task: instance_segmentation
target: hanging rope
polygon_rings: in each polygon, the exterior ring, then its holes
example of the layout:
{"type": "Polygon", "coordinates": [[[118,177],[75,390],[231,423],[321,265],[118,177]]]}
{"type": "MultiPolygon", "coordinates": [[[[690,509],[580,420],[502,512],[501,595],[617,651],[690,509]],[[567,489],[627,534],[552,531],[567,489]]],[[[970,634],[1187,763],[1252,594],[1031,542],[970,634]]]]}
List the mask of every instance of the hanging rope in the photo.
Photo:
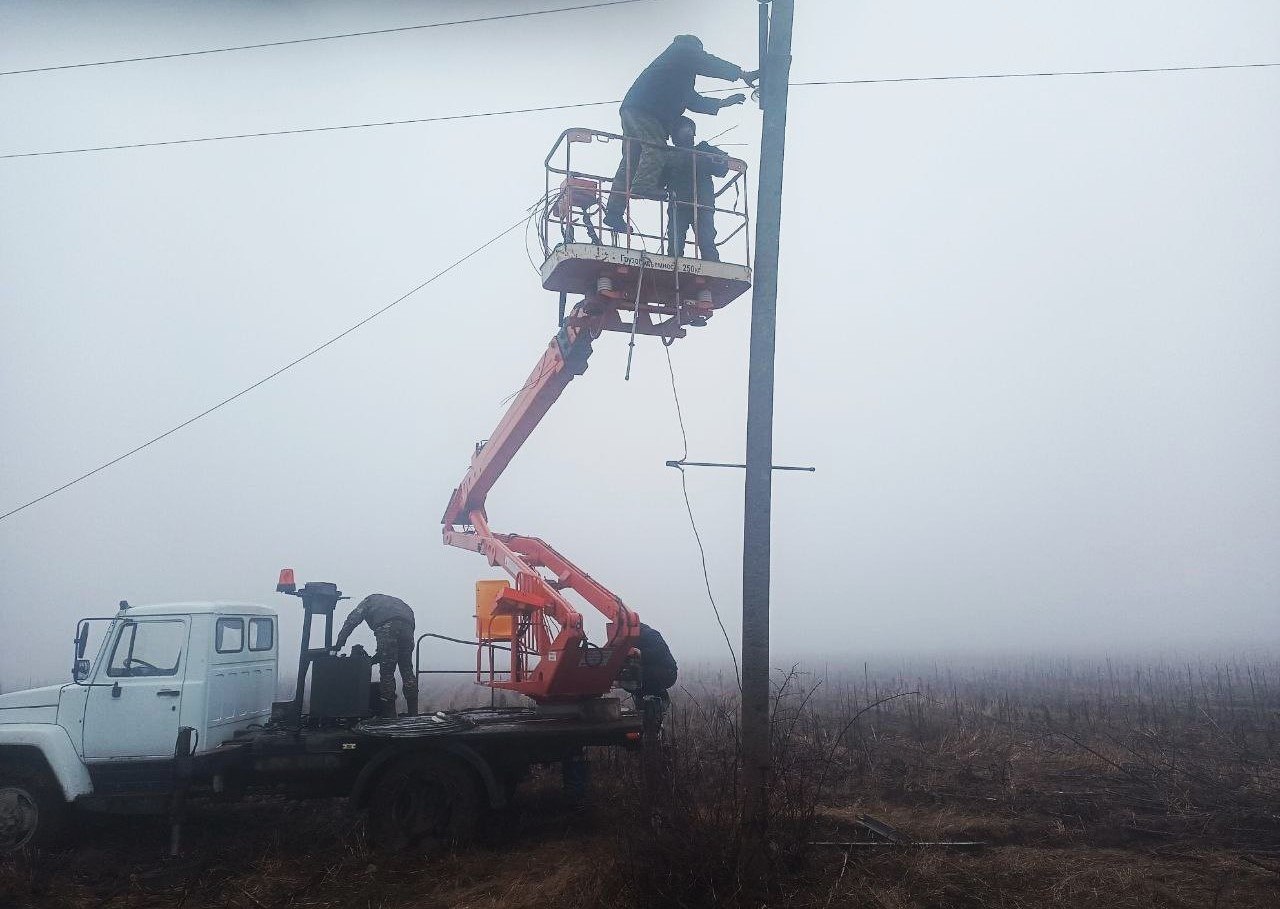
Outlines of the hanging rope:
{"type": "MultiPolygon", "coordinates": [[[[687,481],[684,469],[679,464],[675,464],[680,473],[682,493],[694,538],[699,550],[704,583],[709,602],[730,654],[734,669],[736,684],[741,691],[741,676],[737,655],[718,608],[709,578],[709,573],[705,548],[697,525],[687,487],[687,481]]],[[[677,387],[672,359],[668,348],[666,354],[674,402],[682,439],[683,453],[680,461],[687,461],[688,453],[687,434],[677,387]]]]}

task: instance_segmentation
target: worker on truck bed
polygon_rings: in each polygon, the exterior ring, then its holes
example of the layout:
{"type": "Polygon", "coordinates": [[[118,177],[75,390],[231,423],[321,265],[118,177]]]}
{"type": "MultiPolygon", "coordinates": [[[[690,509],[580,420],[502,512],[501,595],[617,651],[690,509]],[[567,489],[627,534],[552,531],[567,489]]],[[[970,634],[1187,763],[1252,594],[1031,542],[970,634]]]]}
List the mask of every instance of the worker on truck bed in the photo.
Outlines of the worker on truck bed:
{"type": "Polygon", "coordinates": [[[394,719],[396,697],[395,670],[399,667],[408,716],[416,715],[418,707],[418,687],[412,659],[414,644],[415,618],[412,608],[401,599],[383,594],[373,594],[364,598],[351,612],[340,629],[333,648],[340,651],[351,634],[363,620],[373,630],[377,644],[377,658],[379,669],[381,709],[380,716],[394,719]]]}
{"type": "Polygon", "coordinates": [[[741,92],[722,99],[704,97],[694,90],[696,75],[702,75],[729,81],[742,80],[751,86],[758,77],[758,72],[745,72],[741,67],[707,53],[700,39],[692,35],[680,35],[640,74],[623,99],[620,114],[624,137],[652,143],[625,142],[622,161],[614,178],[603,221],[611,230],[624,232],[628,229],[625,214],[627,198],[623,193],[629,189],[634,197],[660,198],[665,143],[677,121],[687,110],[713,115],[725,107],[744,103],[746,97],[741,92]]]}
{"type": "Polygon", "coordinates": [[[704,141],[694,145],[696,124],[688,117],[679,117],[672,133],[673,148],[668,157],[664,177],[670,198],[669,229],[669,254],[675,257],[683,256],[688,227],[694,226],[698,258],[709,261],[720,261],[715,241],[716,233],[714,222],[715,188],[712,177],[728,175],[728,161],[726,153],[704,141]]]}

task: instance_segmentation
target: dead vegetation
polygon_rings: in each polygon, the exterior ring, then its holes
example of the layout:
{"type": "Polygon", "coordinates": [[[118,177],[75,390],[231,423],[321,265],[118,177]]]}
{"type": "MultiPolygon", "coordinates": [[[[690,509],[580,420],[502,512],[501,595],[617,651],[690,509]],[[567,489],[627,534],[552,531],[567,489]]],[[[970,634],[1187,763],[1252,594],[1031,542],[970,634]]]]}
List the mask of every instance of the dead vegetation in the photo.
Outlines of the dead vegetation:
{"type": "Polygon", "coordinates": [[[560,792],[553,774],[536,777],[519,809],[494,820],[489,843],[437,858],[377,855],[366,846],[359,822],[338,803],[257,802],[196,808],[182,859],[164,859],[168,828],[160,818],[90,819],[75,849],[0,863],[0,907],[439,907],[856,906],[877,907],[1268,907],[1280,904],[1280,666],[1258,663],[1131,666],[1066,664],[977,670],[813,675],[800,669],[778,677],[774,728],[777,775],[767,851],[746,853],[736,796],[739,779],[734,693],[712,683],[687,682],[675,699],[660,765],[646,769],[635,756],[606,753],[594,758],[594,804],[577,809],[560,792]],[[871,814],[922,840],[983,840],[991,845],[976,852],[923,847],[809,846],[876,839],[855,821],[859,813],[871,814]]]}

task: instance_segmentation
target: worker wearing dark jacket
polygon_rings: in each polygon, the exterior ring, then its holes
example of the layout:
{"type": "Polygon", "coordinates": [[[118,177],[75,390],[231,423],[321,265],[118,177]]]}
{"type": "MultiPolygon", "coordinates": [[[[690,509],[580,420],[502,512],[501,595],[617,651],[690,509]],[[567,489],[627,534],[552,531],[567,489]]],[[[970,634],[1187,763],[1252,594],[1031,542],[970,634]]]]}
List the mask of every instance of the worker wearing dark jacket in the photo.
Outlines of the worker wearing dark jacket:
{"type": "Polygon", "coordinates": [[[377,657],[379,668],[379,687],[382,707],[381,714],[385,717],[394,717],[396,695],[395,672],[398,665],[409,715],[417,714],[418,688],[412,658],[414,646],[415,617],[412,608],[401,599],[383,594],[373,594],[364,598],[347,617],[338,634],[334,648],[340,650],[356,627],[363,621],[373,630],[377,644],[377,657]]]}
{"type": "Polygon", "coordinates": [[[675,257],[683,256],[688,227],[694,226],[698,258],[709,261],[719,261],[719,254],[715,244],[716,232],[714,224],[715,188],[713,178],[726,176],[728,172],[728,156],[724,151],[705,142],[693,144],[696,126],[690,118],[680,116],[672,133],[673,149],[668,155],[664,178],[670,199],[668,227],[669,254],[675,257]]]}
{"type": "Polygon", "coordinates": [[[702,96],[695,91],[696,76],[701,75],[728,81],[742,80],[751,85],[759,75],[705,52],[701,40],[691,35],[681,35],[640,74],[625,96],[620,109],[623,137],[645,141],[625,143],[622,161],[614,178],[604,220],[606,226],[616,231],[626,231],[625,211],[627,199],[620,191],[629,189],[633,196],[660,198],[665,143],[677,121],[687,111],[715,115],[721,108],[745,102],[745,95],[740,93],[721,99],[702,96]]]}
{"type": "Polygon", "coordinates": [[[669,647],[660,632],[646,624],[640,623],[640,634],[635,646],[640,653],[641,677],[641,688],[635,693],[638,698],[653,696],[668,700],[668,690],[675,685],[678,675],[678,667],[669,647]]]}

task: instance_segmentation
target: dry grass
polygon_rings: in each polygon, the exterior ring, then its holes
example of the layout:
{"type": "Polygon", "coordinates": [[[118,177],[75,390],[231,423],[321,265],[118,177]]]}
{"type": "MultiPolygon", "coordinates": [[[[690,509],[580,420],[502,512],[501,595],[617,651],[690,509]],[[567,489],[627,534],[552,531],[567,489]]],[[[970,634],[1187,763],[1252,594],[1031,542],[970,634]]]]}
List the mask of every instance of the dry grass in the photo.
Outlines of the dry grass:
{"type": "Polygon", "coordinates": [[[684,683],[668,722],[671,742],[657,774],[645,774],[635,756],[607,753],[595,756],[595,805],[583,811],[562,798],[552,774],[536,780],[521,809],[496,822],[494,843],[436,858],[376,855],[365,846],[359,822],[336,803],[261,802],[196,808],[182,859],[163,860],[168,828],[158,818],[93,819],[75,849],[0,863],[0,907],[408,907],[860,906],[893,909],[912,907],[1272,907],[1280,904],[1280,672],[1275,664],[1121,667],[1101,663],[973,670],[813,676],[798,671],[778,677],[774,730],[777,771],[769,849],[762,855],[743,855],[734,696],[715,683],[684,683]],[[852,849],[806,846],[811,840],[868,840],[855,815],[866,812],[925,840],[982,839],[992,844],[978,853],[919,848],[852,849]]]}

